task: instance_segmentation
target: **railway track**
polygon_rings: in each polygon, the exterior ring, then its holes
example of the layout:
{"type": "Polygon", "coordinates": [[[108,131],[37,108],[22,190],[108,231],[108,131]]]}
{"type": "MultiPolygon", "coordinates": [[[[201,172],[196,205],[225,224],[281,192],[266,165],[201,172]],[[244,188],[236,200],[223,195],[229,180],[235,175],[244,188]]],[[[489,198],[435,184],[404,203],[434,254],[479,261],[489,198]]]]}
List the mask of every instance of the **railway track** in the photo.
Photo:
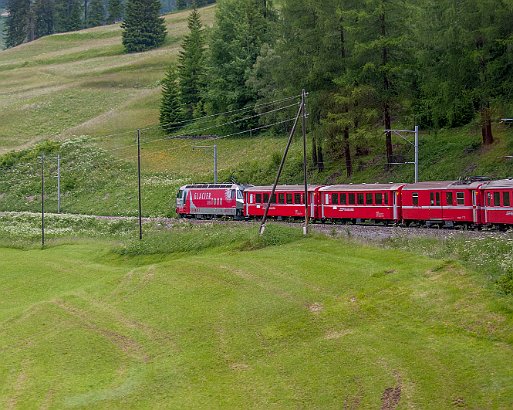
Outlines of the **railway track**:
{"type": "MultiPolygon", "coordinates": [[[[513,229],[506,232],[501,232],[493,230],[476,230],[446,229],[411,227],[388,226],[364,224],[348,224],[344,225],[336,224],[327,224],[316,223],[308,225],[310,230],[330,236],[343,237],[370,240],[381,240],[397,238],[408,238],[417,237],[447,239],[454,237],[478,238],[495,237],[501,237],[513,235],[513,229]]],[[[181,219],[161,217],[153,217],[149,218],[143,218],[143,223],[156,223],[168,228],[182,224],[189,223],[197,225],[208,224],[218,224],[233,225],[238,224],[251,225],[257,228],[261,223],[257,221],[238,221],[219,219],[181,219]]],[[[88,215],[66,214],[51,214],[49,213],[45,215],[56,217],[60,216],[64,217],[68,216],[90,218],[94,218],[100,220],[130,220],[137,221],[137,217],[117,216],[88,215]]],[[[302,230],[302,223],[296,222],[277,221],[273,220],[268,223],[275,223],[297,228],[302,230]]],[[[0,212],[0,217],[4,216],[27,215],[41,215],[37,213],[17,212],[0,212]]]]}

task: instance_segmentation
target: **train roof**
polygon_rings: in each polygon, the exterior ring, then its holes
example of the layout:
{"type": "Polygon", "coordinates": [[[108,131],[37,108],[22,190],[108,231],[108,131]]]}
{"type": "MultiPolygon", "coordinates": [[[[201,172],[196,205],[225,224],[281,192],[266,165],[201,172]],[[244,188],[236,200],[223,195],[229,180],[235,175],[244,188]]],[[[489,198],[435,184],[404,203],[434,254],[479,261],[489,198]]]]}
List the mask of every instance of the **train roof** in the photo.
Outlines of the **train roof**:
{"type": "MultiPolygon", "coordinates": [[[[277,185],[276,192],[304,192],[305,188],[304,185],[277,185]]],[[[272,184],[267,186],[252,186],[246,189],[245,192],[267,192],[272,190],[272,184]]],[[[321,187],[320,185],[308,185],[308,191],[314,191],[321,187]]]]}
{"type": "Polygon", "coordinates": [[[325,192],[347,191],[351,191],[388,190],[393,191],[397,190],[406,184],[397,183],[381,184],[377,183],[375,184],[346,184],[326,186],[320,189],[320,191],[325,192]]]}
{"type": "Polygon", "coordinates": [[[509,188],[509,189],[513,188],[513,178],[509,178],[511,179],[494,180],[487,183],[482,187],[485,189],[505,188],[509,188]]]}
{"type": "Polygon", "coordinates": [[[242,186],[238,184],[233,183],[229,183],[211,184],[207,183],[201,184],[190,184],[180,187],[181,190],[188,189],[232,189],[241,188],[242,186]]]}
{"type": "Polygon", "coordinates": [[[476,180],[478,181],[464,180],[457,180],[455,181],[431,181],[421,182],[410,184],[405,185],[402,191],[421,190],[430,190],[437,189],[441,190],[450,189],[476,189],[487,183],[486,181],[476,180]]]}

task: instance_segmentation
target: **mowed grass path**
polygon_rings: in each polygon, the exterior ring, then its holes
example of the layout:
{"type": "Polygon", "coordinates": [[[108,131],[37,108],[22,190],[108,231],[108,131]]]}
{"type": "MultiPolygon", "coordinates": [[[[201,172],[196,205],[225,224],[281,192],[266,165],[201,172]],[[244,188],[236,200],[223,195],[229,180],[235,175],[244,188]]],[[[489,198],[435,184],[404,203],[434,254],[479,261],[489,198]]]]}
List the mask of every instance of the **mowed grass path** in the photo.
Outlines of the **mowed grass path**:
{"type": "Polygon", "coordinates": [[[110,253],[111,243],[83,243],[57,246],[44,250],[0,249],[0,408],[271,408],[381,408],[452,408],[510,408],[513,404],[513,345],[511,301],[499,299],[475,274],[467,272],[456,263],[428,259],[404,252],[379,249],[323,238],[312,238],[258,250],[212,249],[197,253],[126,257],[110,253]]]}

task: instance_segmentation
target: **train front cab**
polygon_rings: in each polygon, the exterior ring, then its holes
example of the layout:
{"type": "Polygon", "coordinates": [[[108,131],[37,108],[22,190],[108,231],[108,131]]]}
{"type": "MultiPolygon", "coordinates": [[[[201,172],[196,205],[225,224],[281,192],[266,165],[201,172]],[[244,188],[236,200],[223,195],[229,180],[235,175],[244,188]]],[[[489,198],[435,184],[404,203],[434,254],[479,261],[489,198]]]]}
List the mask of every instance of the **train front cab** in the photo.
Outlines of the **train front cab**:
{"type": "Polygon", "coordinates": [[[482,190],[484,203],[482,215],[482,221],[483,225],[494,227],[502,230],[513,227],[513,179],[504,179],[506,180],[491,181],[483,186],[482,190]]]}
{"type": "Polygon", "coordinates": [[[180,187],[176,199],[176,212],[179,217],[211,218],[220,217],[241,218],[243,214],[243,193],[244,187],[239,185],[231,184],[193,184],[180,187]]]}
{"type": "MultiPolygon", "coordinates": [[[[278,185],[272,198],[269,209],[268,217],[282,219],[303,219],[305,216],[305,205],[304,198],[305,190],[304,185],[278,185]]],[[[259,218],[263,217],[272,190],[272,186],[256,186],[248,188],[244,192],[244,201],[245,205],[244,214],[246,218],[259,218]]],[[[321,186],[310,185],[308,188],[308,207],[309,217],[312,221],[319,219],[318,205],[319,201],[319,190],[321,186]]]]}
{"type": "Polygon", "coordinates": [[[391,223],[397,223],[401,221],[401,191],[404,184],[351,184],[347,185],[337,185],[325,187],[320,189],[321,205],[320,204],[322,221],[339,222],[348,222],[357,223],[365,221],[391,223]]]}

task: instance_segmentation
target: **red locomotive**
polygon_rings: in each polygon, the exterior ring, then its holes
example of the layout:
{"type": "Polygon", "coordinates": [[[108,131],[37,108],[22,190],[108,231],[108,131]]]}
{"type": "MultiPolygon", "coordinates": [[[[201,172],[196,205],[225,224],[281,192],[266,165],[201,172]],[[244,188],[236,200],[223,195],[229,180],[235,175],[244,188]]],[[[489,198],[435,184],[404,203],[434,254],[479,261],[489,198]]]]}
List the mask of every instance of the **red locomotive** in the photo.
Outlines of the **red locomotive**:
{"type": "MultiPolygon", "coordinates": [[[[468,227],[479,228],[486,226],[502,229],[513,226],[513,179],[490,181],[480,177],[472,179],[452,181],[423,182],[412,184],[356,184],[324,186],[320,185],[308,185],[308,206],[309,218],[315,222],[349,222],[356,223],[367,221],[375,223],[453,227],[468,227]]],[[[182,217],[191,217],[202,218],[224,216],[240,219],[262,218],[272,190],[272,186],[251,186],[247,187],[235,184],[196,184],[181,187],[177,197],[177,214],[182,217]]],[[[305,217],[305,189],[303,185],[278,185],[271,200],[268,216],[276,218],[301,219],[305,217]]]]}
{"type": "Polygon", "coordinates": [[[176,212],[181,217],[194,217],[198,218],[227,216],[240,219],[243,215],[243,193],[244,187],[237,184],[195,184],[193,185],[186,185],[181,187],[177,195],[176,204],[176,212]]]}

